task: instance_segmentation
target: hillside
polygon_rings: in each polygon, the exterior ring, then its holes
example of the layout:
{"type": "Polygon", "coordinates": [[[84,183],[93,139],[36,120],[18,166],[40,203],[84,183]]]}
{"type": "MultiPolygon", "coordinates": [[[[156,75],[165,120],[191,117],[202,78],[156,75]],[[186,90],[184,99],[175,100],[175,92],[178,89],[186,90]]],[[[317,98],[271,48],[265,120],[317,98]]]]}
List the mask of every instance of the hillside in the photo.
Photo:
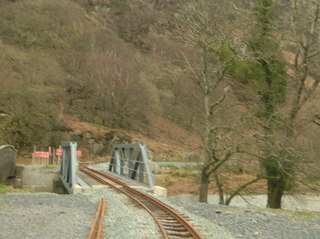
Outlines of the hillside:
{"type": "Polygon", "coordinates": [[[154,125],[148,119],[154,115],[160,125],[161,118],[178,123],[177,128],[187,128],[190,123],[180,107],[172,105],[178,96],[172,87],[180,82],[171,82],[172,74],[167,70],[177,68],[170,61],[178,52],[179,45],[156,35],[156,18],[162,14],[158,9],[168,6],[138,1],[79,1],[63,0],[58,2],[34,0],[30,1],[0,1],[0,63],[1,69],[0,110],[6,113],[6,118],[1,120],[6,132],[1,138],[1,143],[10,142],[21,149],[30,150],[30,146],[36,144],[40,146],[57,145],[64,139],[67,128],[62,116],[71,116],[82,121],[111,128],[129,130],[142,130],[148,133],[148,127],[154,125]]]}
{"type": "Polygon", "coordinates": [[[84,149],[85,156],[84,160],[92,161],[93,154],[97,156],[100,155],[110,155],[111,145],[114,143],[145,143],[148,147],[151,158],[156,161],[180,160],[187,161],[199,161],[202,154],[201,149],[201,142],[198,136],[187,131],[175,124],[165,119],[153,116],[148,131],[142,129],[139,131],[129,131],[118,129],[112,129],[81,121],[76,118],[65,115],[64,119],[71,131],[75,133],[80,148],[84,149]]]}
{"type": "MultiPolygon", "coordinates": [[[[198,160],[202,158],[202,136],[205,129],[202,90],[194,79],[193,73],[201,75],[201,50],[182,37],[190,36],[191,32],[185,31],[188,23],[182,19],[184,11],[191,11],[185,6],[192,1],[136,0],[18,0],[14,1],[2,0],[0,6],[0,111],[6,114],[0,118],[0,144],[9,143],[16,146],[20,152],[31,152],[34,145],[41,147],[56,147],[64,141],[72,139],[80,140],[80,146],[89,158],[107,155],[111,144],[116,139],[122,142],[141,142],[146,143],[157,160],[198,160]],[[194,71],[190,70],[189,64],[193,66],[194,71]]],[[[223,130],[217,129],[217,140],[222,140],[221,147],[227,150],[229,141],[234,145],[245,142],[256,151],[258,133],[262,126],[254,119],[256,113],[254,107],[261,105],[256,92],[229,75],[226,80],[218,88],[212,99],[219,100],[221,92],[230,89],[214,120],[215,123],[224,126],[223,130]]],[[[314,95],[299,114],[298,142],[311,147],[310,158],[314,159],[319,149],[317,138],[319,127],[310,121],[315,112],[319,112],[318,95],[314,95]]],[[[248,40],[253,15],[239,16],[233,13],[236,8],[230,8],[222,0],[228,19],[232,19],[234,25],[224,25],[223,13],[216,21],[231,35],[236,34],[240,41],[248,40]]],[[[288,64],[288,75],[293,78],[294,58],[295,50],[289,43],[283,43],[282,52],[288,64]]],[[[242,169],[257,167],[245,164],[253,158],[238,156],[230,166],[242,169]]],[[[283,12],[289,1],[280,1],[277,10],[282,20],[288,18],[283,12]]],[[[252,1],[245,2],[233,0],[237,7],[249,10],[253,5],[252,1]]],[[[230,52],[223,45],[218,54],[221,58],[229,56],[230,52]]],[[[288,111],[287,105],[279,107],[280,115],[288,111]]],[[[293,91],[289,89],[286,97],[291,101],[293,91]]],[[[280,24],[279,28],[287,26],[280,24]]]]}

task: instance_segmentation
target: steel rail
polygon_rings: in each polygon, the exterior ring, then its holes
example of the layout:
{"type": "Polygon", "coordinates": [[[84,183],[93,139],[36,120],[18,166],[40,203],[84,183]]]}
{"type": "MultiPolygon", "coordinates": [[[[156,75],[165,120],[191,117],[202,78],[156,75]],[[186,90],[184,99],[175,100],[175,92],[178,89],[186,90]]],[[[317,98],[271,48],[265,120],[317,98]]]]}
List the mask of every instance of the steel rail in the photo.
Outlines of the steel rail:
{"type": "Polygon", "coordinates": [[[106,203],[104,198],[100,198],[99,203],[98,209],[93,223],[89,234],[88,239],[102,239],[103,237],[103,221],[106,208],[106,203]]]}
{"type": "Polygon", "coordinates": [[[92,172],[86,170],[91,170],[85,166],[82,166],[82,168],[80,168],[80,170],[103,184],[110,186],[116,190],[126,195],[132,199],[134,201],[141,206],[146,210],[147,210],[149,214],[153,217],[159,227],[159,228],[164,239],[169,239],[165,230],[161,223],[158,219],[152,212],[151,210],[138,200],[130,194],[123,190],[110,183],[109,183],[92,172]],[[87,169],[84,169],[85,168],[87,169]]]}
{"type": "Polygon", "coordinates": [[[202,235],[199,234],[194,227],[187,222],[184,218],[172,209],[165,204],[158,200],[152,197],[145,193],[139,191],[128,186],[127,184],[120,180],[115,178],[108,174],[83,166],[80,170],[88,174],[104,184],[106,184],[127,195],[147,210],[157,223],[164,238],[166,239],[170,236],[191,238],[198,239],[203,239],[202,235]],[[119,188],[99,177],[97,174],[110,180],[116,183],[121,185],[125,190],[119,188]],[[140,200],[136,198],[140,196],[140,200]],[[182,232],[187,232],[183,235],[182,232]],[[131,195],[135,193],[135,196],[131,195]],[[171,232],[174,231],[174,233],[171,232]]]}

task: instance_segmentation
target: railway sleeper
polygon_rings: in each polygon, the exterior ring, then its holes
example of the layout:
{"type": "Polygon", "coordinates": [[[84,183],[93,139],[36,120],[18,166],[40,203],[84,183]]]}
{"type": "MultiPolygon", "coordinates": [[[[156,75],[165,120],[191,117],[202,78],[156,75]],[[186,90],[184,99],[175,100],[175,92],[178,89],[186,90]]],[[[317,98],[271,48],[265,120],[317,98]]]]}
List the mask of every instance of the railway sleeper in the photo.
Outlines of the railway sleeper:
{"type": "Polygon", "coordinates": [[[177,220],[175,219],[170,219],[162,218],[158,218],[162,221],[167,222],[177,222],[177,220]]]}
{"type": "Polygon", "coordinates": [[[152,210],[157,214],[162,215],[170,215],[168,213],[162,210],[156,209],[152,210]]]}
{"type": "Polygon", "coordinates": [[[162,222],[162,225],[165,226],[177,228],[184,228],[185,226],[181,224],[175,223],[166,222],[162,222]]]}
{"type": "Polygon", "coordinates": [[[168,233],[169,236],[174,236],[180,238],[193,238],[192,234],[188,233],[183,233],[185,234],[179,233],[168,233]]]}
{"type": "Polygon", "coordinates": [[[163,223],[162,225],[166,227],[179,228],[185,228],[183,225],[179,224],[167,224],[163,223]]]}
{"type": "Polygon", "coordinates": [[[175,228],[165,227],[165,229],[170,231],[177,232],[187,232],[188,230],[184,228],[175,228]]]}

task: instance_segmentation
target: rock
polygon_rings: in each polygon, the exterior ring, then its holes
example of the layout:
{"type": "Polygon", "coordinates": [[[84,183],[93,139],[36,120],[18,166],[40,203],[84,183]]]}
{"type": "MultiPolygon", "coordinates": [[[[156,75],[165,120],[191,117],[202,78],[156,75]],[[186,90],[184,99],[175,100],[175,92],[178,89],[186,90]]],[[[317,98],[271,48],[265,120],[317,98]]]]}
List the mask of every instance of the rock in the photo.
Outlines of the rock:
{"type": "Polygon", "coordinates": [[[57,130],[64,131],[71,131],[71,129],[68,125],[68,124],[65,120],[61,119],[60,118],[57,122],[57,130]]]}
{"type": "Polygon", "coordinates": [[[82,132],[78,131],[74,131],[76,132],[71,132],[70,135],[70,140],[73,141],[77,142],[81,141],[82,137],[83,137],[82,132]]]}
{"type": "Polygon", "coordinates": [[[94,143],[92,146],[92,153],[95,155],[99,155],[103,154],[105,150],[105,146],[103,144],[99,143],[94,143]]]}

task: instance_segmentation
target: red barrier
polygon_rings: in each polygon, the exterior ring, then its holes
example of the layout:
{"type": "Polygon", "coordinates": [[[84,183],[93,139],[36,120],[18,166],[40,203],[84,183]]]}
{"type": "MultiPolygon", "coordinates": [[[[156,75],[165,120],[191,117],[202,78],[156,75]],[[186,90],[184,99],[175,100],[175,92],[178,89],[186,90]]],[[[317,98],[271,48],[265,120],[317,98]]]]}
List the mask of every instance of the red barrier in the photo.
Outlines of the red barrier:
{"type": "MultiPolygon", "coordinates": [[[[63,152],[63,150],[61,149],[57,149],[56,152],[57,157],[58,156],[62,156],[63,152]]],[[[77,151],[77,156],[80,157],[82,156],[82,151],[77,151]]]]}
{"type": "Polygon", "coordinates": [[[36,151],[34,153],[34,157],[45,158],[49,158],[50,156],[50,152],[46,152],[36,151]]]}

